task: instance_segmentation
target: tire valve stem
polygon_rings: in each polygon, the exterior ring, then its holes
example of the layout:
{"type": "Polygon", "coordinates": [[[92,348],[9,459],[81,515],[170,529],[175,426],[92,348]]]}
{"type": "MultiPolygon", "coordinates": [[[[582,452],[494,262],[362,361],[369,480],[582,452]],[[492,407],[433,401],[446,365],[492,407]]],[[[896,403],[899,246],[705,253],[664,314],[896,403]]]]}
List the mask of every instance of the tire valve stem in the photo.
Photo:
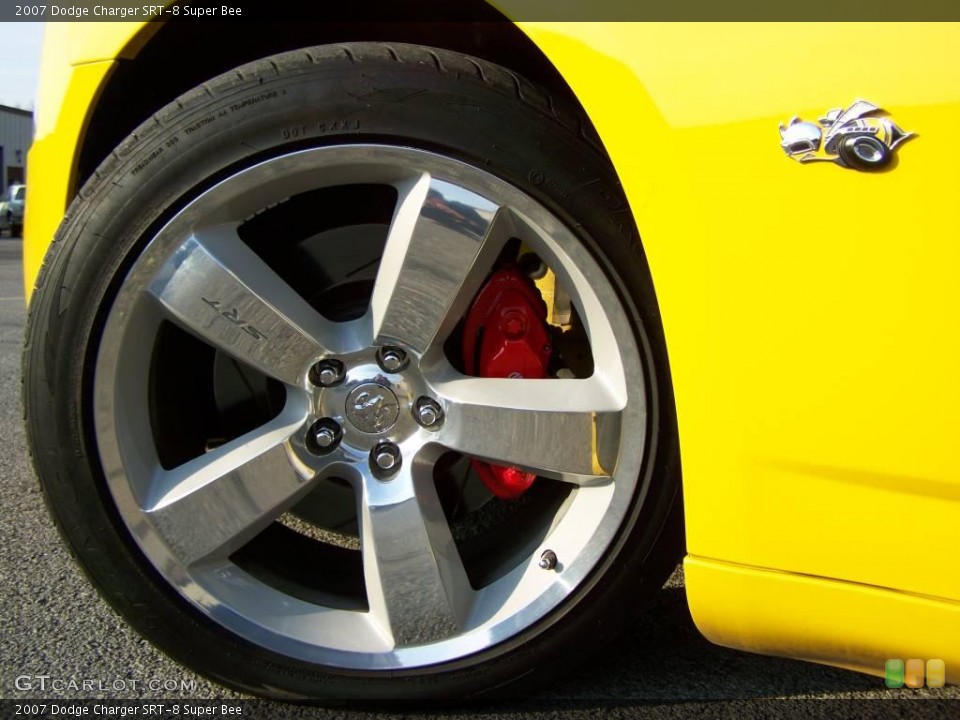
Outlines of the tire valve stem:
{"type": "Polygon", "coordinates": [[[547,549],[542,554],[539,561],[539,567],[545,570],[553,570],[557,567],[558,561],[557,555],[551,550],[547,549]]]}

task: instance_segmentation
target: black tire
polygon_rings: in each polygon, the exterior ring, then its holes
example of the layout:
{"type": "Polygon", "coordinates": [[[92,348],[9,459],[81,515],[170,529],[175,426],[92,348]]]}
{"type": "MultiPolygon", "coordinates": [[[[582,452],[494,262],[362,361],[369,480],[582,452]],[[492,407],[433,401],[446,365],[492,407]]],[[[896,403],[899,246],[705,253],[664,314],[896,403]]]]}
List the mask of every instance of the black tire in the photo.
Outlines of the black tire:
{"type": "Polygon", "coordinates": [[[857,135],[845,139],[840,145],[838,153],[841,159],[850,167],[863,170],[875,170],[885,168],[890,162],[893,156],[890,150],[882,141],[871,135],[857,135]]]}
{"type": "Polygon", "coordinates": [[[23,228],[22,224],[11,224],[11,237],[22,237],[23,233],[23,228]]]}
{"type": "Polygon", "coordinates": [[[571,669],[571,658],[582,659],[616,637],[675,568],[682,551],[678,446],[668,365],[652,283],[627,204],[612,167],[574,110],[501,67],[448,52],[404,45],[354,44],[284,53],[240,68],[196,88],[146,121],[108,157],[71,205],[44,263],[30,307],[24,362],[24,400],[30,449],[49,510],[79,563],[106,599],[147,639],[177,660],[222,684],[260,695],[293,698],[454,698],[522,693],[571,669]],[[153,568],[125,528],[103,477],[92,427],[91,378],[104,320],[124,275],[152,233],[164,220],[228,171],[290,150],[360,140],[421,147],[477,165],[522,189],[568,223],[601,264],[631,311],[647,371],[649,432],[643,474],[631,509],[604,559],[562,606],[520,634],[473,656],[419,670],[378,673],[322,667],[274,653],[231,634],[187,603],[153,568]]]}

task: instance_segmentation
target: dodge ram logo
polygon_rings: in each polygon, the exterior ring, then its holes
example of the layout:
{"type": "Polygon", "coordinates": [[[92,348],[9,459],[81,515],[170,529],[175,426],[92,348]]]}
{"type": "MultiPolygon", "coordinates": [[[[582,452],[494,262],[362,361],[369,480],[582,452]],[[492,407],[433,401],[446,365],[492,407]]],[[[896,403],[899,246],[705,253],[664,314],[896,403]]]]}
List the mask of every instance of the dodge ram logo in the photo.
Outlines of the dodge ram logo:
{"type": "Polygon", "coordinates": [[[365,383],[352,390],[347,398],[345,412],[349,421],[360,431],[373,434],[382,432],[392,427],[398,418],[399,412],[399,404],[395,394],[389,389],[377,383],[365,383]]]}

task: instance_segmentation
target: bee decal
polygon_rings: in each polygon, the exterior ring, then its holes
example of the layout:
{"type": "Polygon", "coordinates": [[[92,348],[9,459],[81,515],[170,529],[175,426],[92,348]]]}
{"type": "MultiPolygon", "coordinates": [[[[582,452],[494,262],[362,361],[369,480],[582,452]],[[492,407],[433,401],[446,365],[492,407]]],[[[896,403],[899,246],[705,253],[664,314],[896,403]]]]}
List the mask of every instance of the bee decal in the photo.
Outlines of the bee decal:
{"type": "Polygon", "coordinates": [[[833,162],[844,167],[862,170],[874,170],[886,167],[893,158],[893,152],[900,144],[917,134],[904,131],[887,117],[878,115],[883,112],[878,106],[864,100],[857,100],[848,109],[836,108],[829,111],[815,123],[794,117],[786,125],[780,124],[781,147],[787,155],[802,163],[815,162],[833,162]]]}

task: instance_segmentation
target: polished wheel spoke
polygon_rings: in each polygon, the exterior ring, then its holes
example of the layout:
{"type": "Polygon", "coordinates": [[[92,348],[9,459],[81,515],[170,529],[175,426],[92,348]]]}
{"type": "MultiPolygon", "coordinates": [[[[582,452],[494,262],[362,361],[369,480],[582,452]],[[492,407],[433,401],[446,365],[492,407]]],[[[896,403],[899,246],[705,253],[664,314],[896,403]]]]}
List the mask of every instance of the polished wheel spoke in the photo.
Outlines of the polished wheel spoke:
{"type": "Polygon", "coordinates": [[[393,479],[383,482],[368,476],[364,480],[360,506],[360,532],[368,599],[372,615],[383,627],[388,628],[397,646],[415,645],[439,640],[458,634],[462,629],[474,595],[463,567],[434,487],[431,463],[416,462],[404,464],[393,479]]]}
{"type": "Polygon", "coordinates": [[[569,379],[537,380],[460,377],[437,383],[433,389],[448,404],[447,421],[439,440],[452,449],[483,460],[513,466],[548,477],[581,485],[603,484],[608,481],[613,469],[605,443],[603,429],[614,429],[623,403],[597,378],[578,380],[569,379]]]}
{"type": "Polygon", "coordinates": [[[144,511],[147,517],[181,562],[188,566],[205,559],[226,557],[251,539],[308,492],[313,485],[312,478],[298,473],[292,464],[284,443],[300,422],[287,422],[281,417],[271,423],[171,470],[158,469],[155,473],[144,511]]]}
{"type": "Polygon", "coordinates": [[[420,353],[444,339],[468,306],[500,250],[511,234],[512,221],[509,212],[477,194],[443,181],[435,179],[426,173],[399,186],[400,197],[384,251],[371,301],[375,340],[380,345],[402,343],[420,353]]]}
{"type": "Polygon", "coordinates": [[[178,248],[157,273],[149,291],[177,322],[204,340],[276,379],[291,385],[300,385],[311,362],[327,350],[320,342],[320,338],[330,339],[337,335],[333,324],[326,320],[277,275],[241,240],[232,226],[220,225],[195,232],[178,248]]]}

